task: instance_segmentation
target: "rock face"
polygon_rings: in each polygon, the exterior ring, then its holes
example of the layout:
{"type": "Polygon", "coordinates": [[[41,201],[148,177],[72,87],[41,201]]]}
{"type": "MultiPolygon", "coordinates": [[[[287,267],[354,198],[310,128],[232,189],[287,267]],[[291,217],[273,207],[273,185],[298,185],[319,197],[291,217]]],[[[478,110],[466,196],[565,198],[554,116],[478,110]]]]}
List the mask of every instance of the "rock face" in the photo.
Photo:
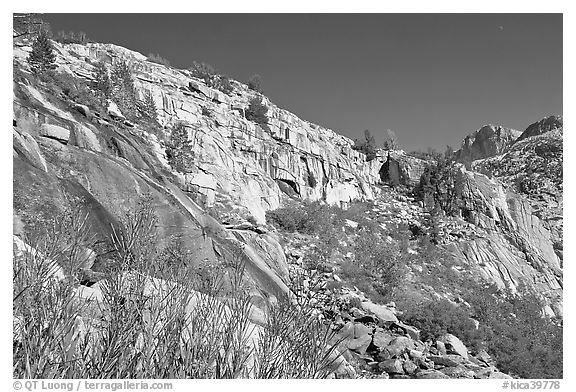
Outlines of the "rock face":
{"type": "Polygon", "coordinates": [[[488,235],[463,245],[460,249],[469,260],[473,260],[483,266],[484,272],[495,280],[499,286],[510,285],[514,288],[521,279],[526,278],[535,289],[549,299],[547,313],[561,315],[562,291],[563,231],[563,125],[561,116],[550,116],[529,126],[515,142],[508,146],[502,154],[473,162],[474,171],[487,174],[490,178],[480,174],[467,174],[464,191],[468,220],[489,231],[488,235]]]}
{"type": "MultiPolygon", "coordinates": [[[[303,199],[324,200],[332,204],[344,205],[355,199],[365,200],[374,198],[371,185],[377,182],[378,161],[366,162],[364,154],[352,149],[353,141],[330,130],[300,119],[293,114],[276,106],[264,96],[263,102],[268,108],[268,126],[267,130],[244,118],[244,110],[254,93],[236,82],[235,94],[228,95],[204,85],[202,81],[192,78],[188,71],[169,68],[149,62],[141,54],[110,44],[72,45],[57,48],[59,52],[58,61],[60,69],[90,79],[93,67],[90,63],[101,59],[126,60],[133,69],[137,89],[151,93],[158,110],[160,125],[170,127],[178,122],[185,122],[196,155],[191,172],[185,176],[183,187],[195,187],[199,175],[204,176],[210,190],[228,195],[236,205],[245,207],[258,221],[264,222],[264,211],[279,207],[282,192],[277,182],[286,184],[303,199]],[[210,116],[203,115],[203,110],[210,112],[210,116]]],[[[114,103],[110,102],[108,112],[113,119],[123,119],[122,115],[114,103]]],[[[26,53],[17,49],[15,57],[22,61],[26,53]]]]}
{"type": "Polygon", "coordinates": [[[537,136],[554,130],[556,129],[561,130],[563,129],[563,120],[562,116],[558,116],[552,115],[532,124],[517,138],[516,142],[518,142],[529,137],[537,136]]]}
{"type": "Polygon", "coordinates": [[[562,276],[561,261],[554,249],[554,242],[550,232],[543,223],[534,213],[529,201],[523,196],[506,189],[500,181],[475,172],[471,172],[461,168],[463,186],[462,197],[462,214],[465,219],[477,227],[476,238],[468,241],[462,241],[453,245],[457,257],[468,261],[472,267],[478,269],[485,278],[495,283],[501,288],[510,287],[513,291],[524,281],[528,281],[534,290],[544,296],[557,315],[562,315],[562,276]]]}
{"type": "MultiPolygon", "coordinates": [[[[353,141],[327,129],[305,121],[264,99],[269,119],[267,130],[244,118],[243,113],[254,93],[236,82],[235,93],[228,95],[208,87],[184,70],[179,70],[148,62],[145,56],[118,46],[105,44],[61,45],[55,43],[58,71],[91,81],[94,62],[104,59],[108,61],[126,60],[132,67],[138,91],[150,91],[156,104],[160,123],[166,130],[179,121],[184,123],[195,154],[189,173],[175,173],[168,164],[163,147],[157,137],[128,123],[114,102],[108,102],[107,117],[93,116],[87,108],[72,102],[54,100],[43,86],[34,84],[27,75],[29,46],[14,46],[14,58],[22,76],[14,79],[14,214],[24,224],[23,232],[30,231],[36,217],[49,218],[66,208],[70,194],[82,199],[94,232],[102,238],[109,238],[111,228],[119,225],[119,220],[129,210],[133,210],[144,195],[150,196],[158,218],[158,236],[160,245],[166,245],[171,238],[179,238],[199,262],[206,260],[215,262],[240,248],[253,284],[263,297],[286,295],[287,269],[281,248],[273,237],[262,233],[227,230],[202,210],[223,202],[243,216],[251,216],[258,222],[264,222],[266,210],[279,207],[282,195],[280,184],[286,185],[302,199],[321,200],[343,206],[355,199],[364,200],[373,198],[379,162],[366,162],[364,155],[352,149],[353,141]]],[[[94,263],[96,270],[104,260],[97,256],[94,263]]],[[[163,128],[156,133],[166,138],[163,128]]]]}
{"type": "Polygon", "coordinates": [[[513,145],[501,156],[478,161],[474,163],[474,169],[488,174],[499,179],[510,188],[523,195],[528,199],[534,213],[551,233],[555,252],[562,260],[563,216],[563,127],[562,118],[558,116],[551,116],[529,126],[513,145]]]}
{"type": "Polygon", "coordinates": [[[516,130],[492,125],[486,125],[465,138],[460,149],[456,153],[456,159],[461,162],[469,162],[494,156],[500,154],[520,136],[521,132],[516,130]]]}

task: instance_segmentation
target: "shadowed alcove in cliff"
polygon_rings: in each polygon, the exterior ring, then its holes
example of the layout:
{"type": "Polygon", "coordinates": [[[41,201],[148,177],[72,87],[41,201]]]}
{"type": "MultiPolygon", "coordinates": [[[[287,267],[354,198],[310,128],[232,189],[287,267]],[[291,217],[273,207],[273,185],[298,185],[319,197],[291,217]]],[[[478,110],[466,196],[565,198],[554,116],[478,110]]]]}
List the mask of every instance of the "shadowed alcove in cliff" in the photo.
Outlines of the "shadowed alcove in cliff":
{"type": "Polygon", "coordinates": [[[298,185],[295,181],[288,179],[275,179],[275,180],[279,187],[281,191],[288,195],[292,197],[299,197],[300,195],[298,185]]]}

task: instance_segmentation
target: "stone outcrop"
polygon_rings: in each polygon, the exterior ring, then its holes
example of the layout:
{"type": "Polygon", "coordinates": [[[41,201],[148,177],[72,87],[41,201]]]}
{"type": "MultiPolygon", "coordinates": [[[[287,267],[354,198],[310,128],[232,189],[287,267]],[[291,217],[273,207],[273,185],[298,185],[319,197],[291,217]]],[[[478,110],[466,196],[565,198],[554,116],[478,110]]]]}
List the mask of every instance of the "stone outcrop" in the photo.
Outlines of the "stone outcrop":
{"type": "Polygon", "coordinates": [[[528,282],[534,291],[541,294],[547,299],[550,306],[549,313],[562,315],[562,276],[561,261],[554,249],[554,242],[550,232],[539,218],[534,214],[529,201],[523,196],[506,189],[500,181],[475,172],[471,172],[461,168],[461,180],[463,185],[461,210],[464,218],[478,228],[475,239],[454,243],[452,247],[459,258],[468,260],[473,267],[479,269],[486,279],[495,283],[501,288],[508,287],[515,291],[522,282],[528,282]]]}
{"type": "MultiPolygon", "coordinates": [[[[190,172],[185,178],[182,188],[197,186],[198,175],[212,178],[207,180],[215,191],[228,194],[236,205],[245,207],[258,221],[264,222],[264,211],[279,207],[282,192],[277,182],[288,184],[300,198],[314,200],[324,200],[332,204],[344,205],[355,199],[365,200],[373,198],[373,184],[378,181],[378,161],[366,162],[364,154],[352,149],[353,141],[330,130],[303,120],[291,113],[278,107],[264,97],[263,102],[268,108],[268,126],[266,130],[254,123],[245,119],[243,113],[254,93],[236,82],[235,93],[228,95],[205,85],[202,81],[192,78],[188,71],[171,68],[150,62],[141,54],[110,44],[97,44],[79,45],[73,44],[63,46],[57,45],[59,70],[90,80],[93,69],[91,62],[106,59],[113,62],[122,59],[128,61],[133,69],[137,88],[151,93],[158,110],[160,124],[166,129],[178,122],[185,123],[196,155],[190,172]],[[203,115],[203,110],[210,112],[210,116],[203,115]]],[[[115,120],[123,119],[123,115],[114,103],[110,102],[108,109],[109,115],[115,120]]],[[[23,48],[16,48],[14,54],[16,59],[23,61],[28,52],[23,48]]],[[[161,155],[162,148],[154,148],[161,155]]]]}
{"type": "Polygon", "coordinates": [[[516,130],[499,126],[490,125],[486,125],[465,138],[460,149],[456,153],[456,159],[461,162],[469,162],[494,156],[502,153],[520,136],[521,132],[516,130]]]}
{"type": "Polygon", "coordinates": [[[500,372],[491,362],[488,356],[483,350],[476,355],[470,354],[468,349],[459,338],[451,334],[444,335],[435,343],[420,341],[418,337],[408,333],[405,329],[399,328],[398,323],[389,320],[387,314],[382,319],[377,313],[375,319],[370,319],[367,313],[351,309],[347,312],[341,312],[344,324],[339,330],[335,341],[341,342],[340,346],[345,358],[359,363],[361,369],[372,374],[376,374],[380,378],[471,378],[493,378],[497,377],[510,378],[510,376],[500,372]]]}
{"type": "Polygon", "coordinates": [[[551,116],[529,126],[519,139],[503,154],[499,156],[475,162],[473,169],[497,178],[513,190],[525,196],[530,203],[533,212],[551,233],[555,251],[562,260],[563,254],[563,132],[562,118],[558,116],[551,116]]]}
{"type": "Polygon", "coordinates": [[[552,115],[532,124],[517,138],[516,143],[524,139],[531,137],[536,136],[552,131],[556,129],[561,130],[563,129],[563,120],[562,116],[552,115]]]}
{"type": "Polygon", "coordinates": [[[379,157],[379,161],[384,163],[380,167],[378,174],[382,183],[388,184],[393,186],[404,185],[412,187],[418,184],[423,173],[427,163],[425,160],[411,156],[401,151],[388,151],[385,156],[379,157]]]}

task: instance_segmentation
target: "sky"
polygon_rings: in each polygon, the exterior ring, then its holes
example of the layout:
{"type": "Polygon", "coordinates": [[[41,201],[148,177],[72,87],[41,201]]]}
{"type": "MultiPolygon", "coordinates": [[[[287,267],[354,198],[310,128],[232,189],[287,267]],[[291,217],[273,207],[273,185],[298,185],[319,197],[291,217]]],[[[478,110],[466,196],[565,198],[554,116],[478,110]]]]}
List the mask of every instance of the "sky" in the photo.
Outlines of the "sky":
{"type": "Polygon", "coordinates": [[[549,114],[562,114],[562,43],[562,14],[46,14],[42,17],[50,23],[53,31],[83,31],[95,42],[114,43],[145,54],[158,53],[178,68],[187,68],[195,61],[209,63],[220,73],[244,82],[253,74],[261,75],[263,91],[275,104],[296,114],[301,118],[332,129],[351,138],[363,138],[364,130],[369,129],[381,147],[388,128],[395,132],[400,147],[408,151],[426,150],[429,146],[443,152],[447,145],[458,148],[464,136],[489,123],[521,130],[549,114]]]}

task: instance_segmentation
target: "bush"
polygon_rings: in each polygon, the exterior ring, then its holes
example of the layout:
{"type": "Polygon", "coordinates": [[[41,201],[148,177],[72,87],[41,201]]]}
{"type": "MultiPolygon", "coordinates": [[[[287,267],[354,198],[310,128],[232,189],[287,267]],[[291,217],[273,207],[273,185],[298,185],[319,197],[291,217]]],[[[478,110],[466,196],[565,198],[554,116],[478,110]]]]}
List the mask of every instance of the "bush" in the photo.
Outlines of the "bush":
{"type": "Polygon", "coordinates": [[[202,107],[201,110],[202,115],[207,117],[212,118],[213,116],[211,111],[206,107],[202,107]]]}
{"type": "Polygon", "coordinates": [[[60,98],[84,105],[97,112],[102,112],[103,110],[102,102],[97,97],[93,90],[81,79],[66,73],[61,73],[52,71],[37,75],[39,80],[45,83],[47,89],[60,98]]]}
{"type": "Polygon", "coordinates": [[[214,87],[226,94],[230,94],[233,90],[233,87],[228,77],[224,75],[221,75],[214,78],[213,87],[214,87]]]}
{"type": "Polygon", "coordinates": [[[432,301],[428,300],[417,303],[406,305],[406,310],[403,311],[403,321],[421,330],[421,337],[422,341],[434,341],[441,336],[447,333],[455,335],[462,339],[465,343],[469,345],[478,339],[476,328],[468,313],[449,301],[444,300],[432,301]]]}
{"type": "MultiPolygon", "coordinates": [[[[106,279],[99,282],[102,296],[95,305],[80,298],[73,283],[50,278],[54,269],[53,262],[35,252],[15,252],[14,262],[13,309],[14,322],[13,343],[13,378],[112,378],[233,378],[253,376],[260,378],[284,378],[327,377],[330,373],[329,367],[337,358],[334,334],[304,297],[294,304],[283,297],[269,307],[267,320],[257,335],[248,318],[252,309],[250,294],[242,282],[245,268],[238,253],[230,260],[231,285],[225,297],[222,283],[223,267],[205,268],[202,274],[180,266],[187,263],[166,263],[155,248],[154,240],[157,236],[153,210],[149,200],[144,200],[136,211],[127,215],[122,228],[110,239],[116,252],[112,253],[115,262],[106,279]]],[[[64,255],[55,242],[59,237],[51,237],[41,249],[43,255],[64,255]]],[[[165,257],[186,261],[185,253],[177,248],[161,252],[165,257]]]]}
{"type": "Polygon", "coordinates": [[[548,378],[558,379],[563,377],[562,364],[563,340],[562,321],[543,317],[542,313],[543,303],[538,296],[521,286],[518,294],[504,293],[498,293],[494,288],[474,291],[469,293],[466,299],[472,306],[474,317],[480,322],[483,345],[492,356],[496,359],[498,367],[503,371],[516,376],[529,379],[548,378]]]}
{"type": "Polygon", "coordinates": [[[170,61],[164,58],[158,54],[150,53],[149,53],[147,57],[147,60],[151,62],[163,65],[167,67],[170,67],[170,61]]]}
{"type": "Polygon", "coordinates": [[[395,242],[389,243],[375,232],[364,229],[359,232],[352,247],[352,252],[354,256],[353,261],[347,261],[342,266],[342,277],[363,291],[370,297],[379,302],[386,302],[390,300],[404,279],[405,272],[399,249],[395,242]]]}
{"type": "Polygon", "coordinates": [[[254,97],[249,101],[249,105],[245,112],[245,117],[250,121],[252,121],[266,129],[268,128],[268,119],[267,115],[268,109],[262,102],[262,97],[254,97]]]}
{"type": "Polygon", "coordinates": [[[216,75],[215,69],[210,65],[206,63],[199,63],[194,61],[192,66],[188,69],[191,71],[192,76],[203,80],[207,86],[212,87],[213,85],[213,81],[216,75]]]}
{"type": "Polygon", "coordinates": [[[326,205],[319,202],[292,202],[283,207],[266,212],[266,218],[268,222],[277,226],[281,229],[290,232],[299,232],[305,234],[321,234],[329,232],[335,227],[342,227],[342,221],[338,210],[343,211],[337,207],[326,205]]]}

